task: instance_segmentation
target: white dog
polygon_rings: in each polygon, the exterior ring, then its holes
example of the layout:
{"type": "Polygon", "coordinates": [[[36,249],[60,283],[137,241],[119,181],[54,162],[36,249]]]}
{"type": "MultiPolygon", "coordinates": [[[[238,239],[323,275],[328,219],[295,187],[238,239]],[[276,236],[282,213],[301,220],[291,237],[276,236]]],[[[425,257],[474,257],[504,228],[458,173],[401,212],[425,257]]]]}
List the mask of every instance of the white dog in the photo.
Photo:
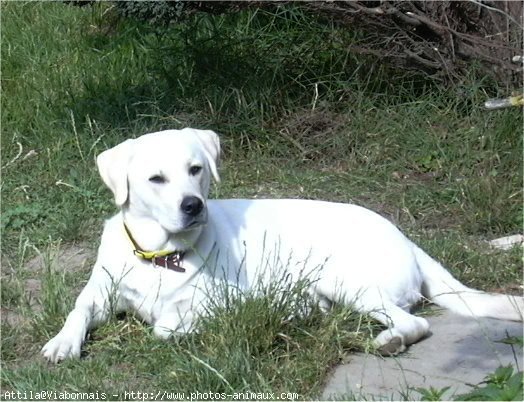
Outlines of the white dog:
{"type": "Polygon", "coordinates": [[[213,131],[187,129],[157,132],[128,140],[100,154],[97,163],[102,179],[111,190],[121,211],[106,222],[93,272],[60,332],[43,347],[42,353],[49,361],[56,362],[71,357],[78,357],[87,332],[107,320],[111,312],[132,310],[153,327],[154,334],[165,339],[172,334],[190,331],[195,318],[205,310],[207,295],[217,280],[224,280],[241,289],[249,290],[255,283],[271,281],[272,269],[262,269],[272,261],[280,260],[295,281],[307,272],[316,272],[309,291],[321,300],[336,300],[351,304],[360,312],[367,313],[388,327],[375,338],[376,347],[385,354],[398,353],[427,334],[428,322],[409,313],[409,308],[424,296],[441,306],[463,315],[522,321],[524,298],[490,294],[468,288],[452,277],[442,266],[409,240],[391,223],[377,214],[359,206],[308,200],[207,200],[211,177],[218,181],[217,164],[220,149],[218,136],[213,131]]]}

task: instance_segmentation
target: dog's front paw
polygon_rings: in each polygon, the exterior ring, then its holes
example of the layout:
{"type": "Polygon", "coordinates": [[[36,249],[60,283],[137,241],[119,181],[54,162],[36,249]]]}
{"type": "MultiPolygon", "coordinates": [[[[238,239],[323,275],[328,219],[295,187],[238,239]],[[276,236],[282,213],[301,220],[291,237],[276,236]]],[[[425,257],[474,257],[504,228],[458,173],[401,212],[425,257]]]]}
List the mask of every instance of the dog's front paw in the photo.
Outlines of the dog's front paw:
{"type": "Polygon", "coordinates": [[[53,338],[42,348],[41,353],[49,362],[56,363],[68,358],[77,358],[80,356],[82,340],[74,339],[74,337],[69,336],[60,333],[53,338]]]}

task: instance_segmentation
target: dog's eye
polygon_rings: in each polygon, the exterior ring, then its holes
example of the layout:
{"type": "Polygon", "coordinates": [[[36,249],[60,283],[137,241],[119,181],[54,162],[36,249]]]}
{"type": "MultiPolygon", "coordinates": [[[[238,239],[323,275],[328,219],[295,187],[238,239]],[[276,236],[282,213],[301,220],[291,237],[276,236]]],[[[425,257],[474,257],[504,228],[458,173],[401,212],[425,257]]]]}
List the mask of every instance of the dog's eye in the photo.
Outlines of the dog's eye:
{"type": "Polygon", "coordinates": [[[201,172],[202,168],[201,166],[195,165],[196,166],[191,166],[189,170],[189,174],[193,176],[194,176],[201,172]]]}
{"type": "Polygon", "coordinates": [[[166,180],[164,176],[160,175],[154,175],[149,178],[149,181],[154,183],[157,184],[162,184],[166,182],[166,180]]]}

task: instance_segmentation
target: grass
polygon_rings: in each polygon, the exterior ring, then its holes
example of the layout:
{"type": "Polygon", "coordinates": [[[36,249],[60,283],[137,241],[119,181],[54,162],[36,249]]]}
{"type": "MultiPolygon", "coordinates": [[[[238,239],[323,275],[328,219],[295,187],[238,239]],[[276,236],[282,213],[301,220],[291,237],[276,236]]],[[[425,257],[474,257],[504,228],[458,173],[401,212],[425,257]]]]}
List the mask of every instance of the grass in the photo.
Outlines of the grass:
{"type": "MultiPolygon", "coordinates": [[[[356,59],[344,46],[355,34],[320,22],[295,7],[284,7],[272,14],[260,11],[213,17],[198,15],[165,31],[117,17],[107,4],[78,8],[59,3],[2,2],[2,150],[2,286],[1,301],[3,318],[12,314],[12,320],[2,319],[2,390],[101,391],[121,397],[127,389],[232,392],[298,392],[303,399],[318,396],[327,372],[346,352],[365,348],[373,325],[343,308],[326,317],[314,311],[304,319],[287,320],[297,305],[288,300],[283,310],[272,304],[276,297],[254,298],[227,306],[216,306],[215,319],[202,322],[202,332],[169,343],[153,339],[149,328],[132,317],[116,320],[92,333],[84,359],[49,367],[38,358],[38,349],[59,329],[88,275],[103,219],[115,211],[108,191],[104,188],[94,166],[95,155],[128,137],[160,129],[190,126],[214,129],[221,134],[224,147],[221,185],[213,190],[213,197],[286,197],[323,199],[362,204],[387,216],[468,284],[485,289],[511,289],[522,282],[521,252],[486,252],[485,240],[522,231],[522,114],[518,109],[485,113],[481,108],[482,100],[505,90],[472,75],[454,88],[442,88],[427,79],[390,70],[370,60],[356,59]],[[65,250],[89,250],[83,266],[64,258],[65,250]],[[38,265],[33,262],[38,253],[45,256],[38,265]]],[[[301,288],[291,291],[301,300],[301,288]]]]}

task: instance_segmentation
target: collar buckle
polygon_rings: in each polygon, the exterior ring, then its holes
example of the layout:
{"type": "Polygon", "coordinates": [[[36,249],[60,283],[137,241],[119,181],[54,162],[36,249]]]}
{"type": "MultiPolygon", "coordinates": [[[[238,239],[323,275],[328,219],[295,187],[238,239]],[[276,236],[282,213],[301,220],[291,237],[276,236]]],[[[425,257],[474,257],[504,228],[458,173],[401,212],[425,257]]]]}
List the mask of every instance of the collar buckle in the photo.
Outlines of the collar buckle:
{"type": "Polygon", "coordinates": [[[186,270],[182,267],[180,265],[184,255],[184,253],[180,252],[175,252],[166,256],[160,256],[156,257],[151,260],[154,266],[158,266],[178,272],[184,273],[186,270]]]}

